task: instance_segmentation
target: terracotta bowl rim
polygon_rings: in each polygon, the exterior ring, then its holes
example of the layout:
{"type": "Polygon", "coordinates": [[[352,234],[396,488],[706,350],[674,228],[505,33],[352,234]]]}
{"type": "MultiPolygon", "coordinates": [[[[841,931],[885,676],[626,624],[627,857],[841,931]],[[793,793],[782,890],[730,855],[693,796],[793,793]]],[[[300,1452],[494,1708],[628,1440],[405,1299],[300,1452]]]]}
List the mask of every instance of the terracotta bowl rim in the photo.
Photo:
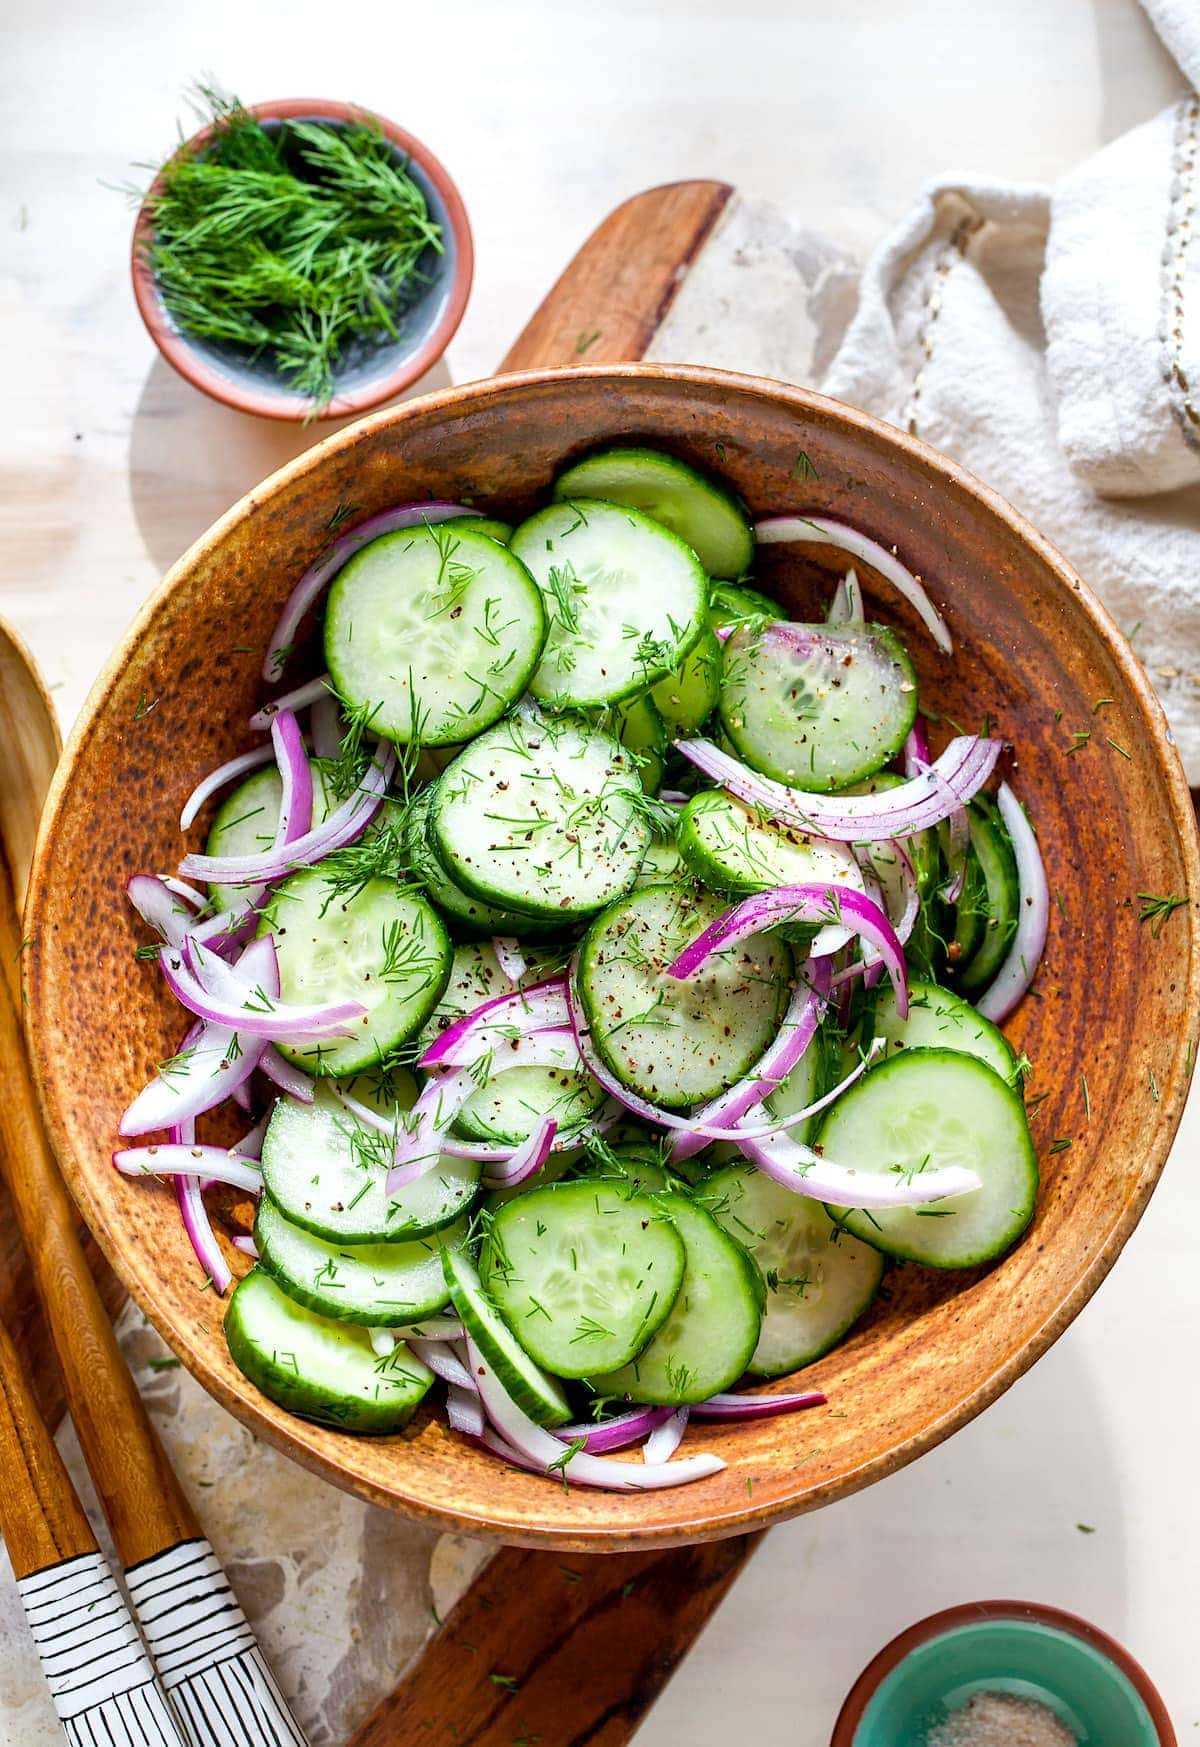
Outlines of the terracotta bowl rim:
{"type": "Polygon", "coordinates": [[[1177,1737],[1161,1694],[1140,1662],[1112,1635],[1075,1613],[1042,1603],[1012,1600],[980,1600],[943,1609],[907,1627],[886,1644],[859,1675],[840,1709],[829,1747],[854,1747],[854,1736],[867,1707],[884,1680],[917,1648],[958,1628],[985,1619],[1017,1619],[1053,1627],[1086,1643],[1113,1664],[1127,1679],[1147,1708],[1162,1747],[1177,1747],[1177,1737]]]}
{"type": "MultiPolygon", "coordinates": [[[[368,413],[417,382],[443,355],[459,327],[468,302],[474,274],[474,244],[469,219],[459,189],[441,161],[420,139],[372,108],[333,99],[300,97],[270,100],[244,106],[251,115],[271,121],[313,116],[349,123],[369,117],[377,122],[386,136],[419,166],[443,200],[455,240],[455,264],[448,303],[432,333],[402,362],[351,391],[337,395],[325,410],[313,415],[309,400],[290,393],[281,382],[277,392],[258,391],[219,372],[185,334],[176,329],[168,316],[146,253],[152,226],[147,202],[161,181],[157,175],[138,208],[131,244],[131,273],[135,299],[144,324],[163,358],[186,380],[212,398],[239,411],[284,421],[314,423],[368,413]]],[[[196,151],[208,141],[214,130],[211,125],[200,129],[176,148],[175,156],[196,151]]]]}
{"type": "MultiPolygon", "coordinates": [[[[328,455],[353,447],[366,433],[432,413],[453,415],[511,389],[552,389],[564,380],[611,382],[646,380],[771,398],[798,412],[828,416],[904,452],[989,509],[1053,573],[1056,585],[1076,595],[1128,686],[1152,744],[1191,890],[1200,890],[1200,848],[1191,798],[1161,704],[1124,636],[1091,589],[1020,513],[963,468],[920,440],[846,403],[767,378],[697,366],[644,364],[596,365],[512,373],[442,390],[378,412],[329,436],[275,472],[216,521],[169,570],[104,665],[71,732],[47,798],[31,879],[26,934],[37,939],[52,878],[49,851],[80,747],[102,717],[120,673],[154,620],[200,558],[277,489],[321,468],[328,455]]],[[[396,1462],[398,1479],[384,1485],[310,1449],[272,1417],[278,1413],[248,1385],[244,1396],[213,1375],[191,1346],[179,1353],[210,1394],[252,1430],[307,1465],[373,1502],[449,1529],[512,1543],[588,1553],[688,1544],[748,1532],[856,1492],[930,1451],[988,1407],[1042,1356],[1095,1293],[1142,1216],[1165,1165],[1182,1113],[1191,1063],[1163,1082],[1152,1129],[1142,1152],[1142,1173],[1108,1238],[1097,1246],[1072,1289],[1056,1303],[1032,1336],[967,1397],[904,1441],[882,1449],[816,1491],[800,1486],[783,1497],[756,1503],[752,1497],[664,1525],[639,1523],[542,1528],[403,1487],[403,1460],[396,1462]]],[[[40,953],[26,954],[24,969],[30,1041],[46,1124],[71,1190],[122,1282],[154,1325],[159,1327],[153,1297],[142,1293],[102,1204],[93,1196],[88,1176],[73,1165],[66,1129],[51,1098],[53,1042],[38,1025],[40,953]]],[[[1200,905],[1187,907],[1187,964],[1179,973],[1191,1009],[1200,1008],[1200,905]]],[[[159,1329],[171,1345],[175,1334],[159,1329]]]]}

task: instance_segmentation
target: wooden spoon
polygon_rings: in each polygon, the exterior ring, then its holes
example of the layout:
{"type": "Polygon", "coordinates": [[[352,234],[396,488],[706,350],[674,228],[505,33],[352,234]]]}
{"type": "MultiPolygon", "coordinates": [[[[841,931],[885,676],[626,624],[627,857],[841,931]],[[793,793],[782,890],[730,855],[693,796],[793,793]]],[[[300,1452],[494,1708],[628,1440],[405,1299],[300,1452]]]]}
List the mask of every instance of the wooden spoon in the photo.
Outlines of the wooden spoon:
{"type": "Polygon", "coordinates": [[[0,1152],[18,1224],[54,1341],[70,1412],[109,1523],[139,1623],[188,1739],[200,1747],[225,1747],[267,1739],[304,1745],[246,1621],[176,1478],[122,1357],[83,1252],[72,1204],[44,1134],[25,1047],[17,972],[23,944],[17,894],[23,893],[38,820],[60,745],[52,708],[27,648],[0,620],[0,964],[0,1060],[5,1095],[0,1100],[0,1152]]]}

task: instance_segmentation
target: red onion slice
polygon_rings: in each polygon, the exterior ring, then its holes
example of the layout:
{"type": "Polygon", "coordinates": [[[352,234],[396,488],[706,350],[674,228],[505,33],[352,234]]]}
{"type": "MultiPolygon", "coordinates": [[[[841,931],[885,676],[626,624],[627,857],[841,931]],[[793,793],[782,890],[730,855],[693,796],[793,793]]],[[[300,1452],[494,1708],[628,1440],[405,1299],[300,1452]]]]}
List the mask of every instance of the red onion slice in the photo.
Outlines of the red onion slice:
{"type": "Polygon", "coordinates": [[[281,780],[280,812],[274,847],[278,848],[300,839],[312,829],[314,794],[312,770],[307,757],[297,718],[293,712],[281,709],[270,723],[272,742],[281,780]]]}
{"type": "MultiPolygon", "coordinates": [[[[173,1142],[162,1145],[117,1150],[113,1155],[113,1164],[120,1173],[128,1177],[147,1176],[176,1177],[189,1174],[210,1183],[219,1183],[257,1196],[262,1193],[263,1181],[261,1168],[254,1158],[215,1146],[186,1142],[173,1142]]],[[[181,1124],[181,1128],[195,1125],[181,1124]]]]}
{"type": "MultiPolygon", "coordinates": [[[[488,1165],[507,1166],[528,1142],[513,1144],[461,1138],[453,1135],[445,1135],[441,1144],[442,1155],[472,1160],[488,1165]]],[[[329,1089],[351,1116],[366,1127],[395,1137],[398,1116],[385,1114],[351,1095],[338,1081],[330,1080],[329,1089]]],[[[613,1105],[605,1106],[588,1124],[555,1133],[550,1152],[584,1145],[589,1138],[602,1135],[621,1118],[620,1110],[613,1105]]]]}
{"type": "Polygon", "coordinates": [[[746,1420],[769,1417],[827,1404],[827,1398],[822,1391],[814,1389],[808,1391],[755,1395],[725,1392],[716,1394],[703,1403],[692,1406],[693,1417],[717,1420],[746,1420]]]}
{"type": "Polygon", "coordinates": [[[557,1120],[545,1115],[524,1142],[514,1152],[506,1164],[493,1166],[484,1173],[483,1181],[486,1188],[512,1188],[526,1181],[542,1169],[553,1148],[558,1129],[557,1120]]]}
{"type": "Polygon", "coordinates": [[[560,1428],[555,1434],[566,1442],[574,1442],[582,1438],[584,1450],[587,1454],[599,1455],[642,1442],[673,1416],[670,1407],[639,1407],[630,1412],[604,1421],[576,1424],[560,1428]]]}
{"type": "Polygon", "coordinates": [[[826,623],[831,626],[862,624],[865,620],[861,588],[854,570],[850,569],[838,584],[826,614],[826,623]]]}
{"type": "Polygon", "coordinates": [[[501,973],[515,986],[527,972],[528,965],[516,938],[511,936],[498,935],[492,937],[492,948],[501,973]]]}
{"type": "Polygon", "coordinates": [[[259,1065],[263,1072],[281,1091],[302,1103],[309,1104],[314,1103],[315,1091],[315,1080],[286,1060],[272,1044],[268,1044],[261,1054],[259,1065]]]}
{"type": "Polygon", "coordinates": [[[478,1089],[479,1082],[470,1069],[462,1069],[429,1080],[411,1109],[396,1126],[393,1164],[388,1173],[385,1188],[389,1196],[407,1184],[417,1180],[434,1168],[442,1154],[441,1141],[474,1091],[478,1089]]]}
{"type": "Polygon", "coordinates": [[[725,1463],[715,1455],[701,1454],[662,1464],[622,1462],[591,1455],[582,1450],[568,1456],[570,1446],[532,1421],[504,1389],[467,1336],[468,1366],[488,1420],[503,1440],[539,1473],[562,1476],[565,1482],[616,1490],[630,1491],[660,1489],[703,1479],[723,1470],[725,1463]]]}
{"type": "Polygon", "coordinates": [[[286,602],[269,642],[262,675],[269,681],[277,680],[286,664],[302,620],[333,576],[358,550],[382,534],[424,523],[433,525],[455,517],[477,513],[464,506],[437,502],[424,504],[406,504],[376,513],[350,531],[339,535],[318,557],[300,579],[286,602]]]}
{"type": "Polygon", "coordinates": [[[182,899],[160,877],[149,875],[134,875],[127,881],[126,891],[131,903],[141,918],[171,945],[177,947],[181,944],[194,917],[194,913],[182,899]]]}
{"type": "Polygon", "coordinates": [[[262,1145],[270,1119],[269,1112],[245,1134],[230,1150],[232,1155],[249,1160],[261,1160],[262,1145]]]}
{"type": "Polygon", "coordinates": [[[982,998],[975,1003],[977,1010],[986,1018],[997,1024],[1011,1013],[1031,985],[1043,953],[1048,932],[1050,903],[1047,879],[1036,836],[1022,806],[1007,783],[1001,783],[997,796],[999,809],[1013,845],[1018,875],[1018,907],[1017,926],[1004,961],[982,998]]]}
{"type": "MultiPolygon", "coordinates": [[[[860,850],[860,857],[873,872],[876,891],[869,893],[887,914],[899,942],[904,946],[910,938],[919,913],[919,895],[915,865],[903,843],[895,839],[882,839],[860,850]]],[[[878,963],[878,954],[872,946],[864,949],[864,964],[869,967],[878,963]]]]}
{"type": "Polygon", "coordinates": [[[859,796],[808,794],[766,778],[706,740],[677,740],[678,750],[714,781],[748,804],[813,834],[848,843],[902,837],[940,822],[981,788],[991,775],[1003,746],[999,740],[963,735],[952,740],[928,771],[896,788],[879,794],[859,796]]]}
{"type": "Polygon", "coordinates": [[[946,654],[953,653],[953,642],[944,618],[931,601],[920,579],[904,566],[895,553],[847,524],[825,517],[778,516],[761,521],[754,527],[758,544],[805,542],[811,544],[829,544],[871,566],[901,594],[915,610],[939,647],[946,654]]]}
{"type": "Polygon", "coordinates": [[[932,762],[925,718],[918,714],[902,748],[902,763],[905,776],[911,778],[915,777],[932,762]]]}
{"type": "Polygon", "coordinates": [[[832,1087],[819,1098],[808,1105],[776,1121],[760,1126],[750,1127],[744,1122],[732,1127],[717,1127],[705,1123],[702,1131],[706,1142],[715,1141],[740,1143],[746,1138],[761,1139],[784,1133],[817,1115],[832,1104],[867,1071],[885,1047],[885,1039],[875,1038],[865,1056],[832,1087]]]}
{"type": "Polygon", "coordinates": [[[253,1237],[245,1234],[235,1234],[230,1240],[234,1248],[254,1260],[259,1259],[259,1250],[253,1237]]]}
{"type": "Polygon", "coordinates": [[[184,1227],[199,1262],[217,1295],[223,1297],[234,1281],[232,1273],[221,1252],[204,1204],[198,1181],[194,1176],[180,1176],[175,1181],[175,1191],[184,1227]]]}
{"type": "Polygon", "coordinates": [[[242,1036],[288,1042],[348,1035],[354,1022],[364,1017],[367,1009],[351,1001],[304,1007],[274,1001],[266,987],[251,991],[225,962],[199,942],[188,939],[180,949],[165,948],[159,960],[164,980],[182,1006],[210,1024],[228,1027],[242,1036]]]}
{"type": "Polygon", "coordinates": [[[525,1034],[547,1029],[560,1029],[569,1025],[565,979],[560,976],[524,989],[492,997],[453,1021],[422,1054],[417,1065],[423,1070],[469,1065],[487,1051],[488,1046],[476,1040],[482,1031],[490,1029],[501,1042],[510,1041],[516,1029],[525,1034]],[[508,1036],[501,1036],[498,1028],[507,1028],[508,1036]]]}
{"type": "Polygon", "coordinates": [[[340,707],[336,698],[328,693],[313,703],[310,714],[311,741],[314,756],[319,759],[334,760],[340,755],[342,743],[342,724],[340,707]]]}
{"type": "Polygon", "coordinates": [[[407,1344],[413,1352],[438,1378],[471,1394],[477,1393],[470,1373],[445,1341],[419,1337],[408,1337],[407,1344]]]}
{"type": "Polygon", "coordinates": [[[983,1184],[975,1172],[956,1166],[918,1172],[860,1170],[831,1161],[784,1133],[760,1140],[742,1137],[738,1143],[749,1161],[782,1186],[797,1193],[839,1207],[877,1209],[922,1205],[978,1190],[983,1184]]]}
{"type": "Polygon", "coordinates": [[[448,1387],[446,1406],[448,1422],[452,1430],[483,1442],[487,1434],[482,1405],[476,1391],[469,1392],[455,1385],[448,1387]]]}
{"type": "Polygon", "coordinates": [[[293,713],[309,707],[331,696],[332,681],[328,674],[324,674],[280,696],[258,710],[249,719],[249,728],[259,731],[268,731],[278,715],[285,712],[293,713]]]}
{"type": "Polygon", "coordinates": [[[185,831],[191,826],[204,803],[221,788],[265,764],[270,763],[274,755],[271,746],[260,746],[224,762],[200,782],[185,801],[180,817],[180,828],[185,831]]]}
{"type": "Polygon", "coordinates": [[[129,1138],[178,1125],[212,1109],[231,1096],[236,1086],[251,1077],[265,1046],[261,1039],[249,1038],[243,1045],[231,1028],[203,1022],[200,1033],[176,1055],[172,1063],[162,1065],[149,1085],[142,1091],[122,1116],[118,1132],[129,1138]]]}
{"type": "Polygon", "coordinates": [[[646,1465],[653,1465],[668,1462],[675,1454],[684,1437],[690,1414],[689,1406],[684,1405],[670,1414],[668,1418],[650,1433],[643,1448],[643,1460],[646,1465]]]}
{"type": "Polygon", "coordinates": [[[235,885],[257,884],[282,878],[299,867],[308,866],[359,838],[380,809],[396,764],[396,748],[379,743],[374,757],[355,792],[323,822],[289,844],[246,856],[215,856],[189,853],[180,864],[180,873],[212,883],[235,885]]]}

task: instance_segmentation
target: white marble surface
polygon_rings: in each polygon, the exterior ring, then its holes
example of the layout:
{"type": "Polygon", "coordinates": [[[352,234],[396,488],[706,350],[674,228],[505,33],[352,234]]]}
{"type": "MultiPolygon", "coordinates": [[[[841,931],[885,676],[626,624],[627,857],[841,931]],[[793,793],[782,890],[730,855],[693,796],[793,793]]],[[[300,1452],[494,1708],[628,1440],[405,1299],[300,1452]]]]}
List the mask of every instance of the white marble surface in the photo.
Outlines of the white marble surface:
{"type": "MultiPolygon", "coordinates": [[[[952,168],[1044,180],[1170,100],[1178,80],[1133,0],[906,0],[748,0],[521,0],[415,8],[366,0],[349,15],[303,0],[166,8],[149,0],[4,0],[0,10],[0,349],[6,393],[0,427],[0,609],[30,636],[68,722],[117,634],[164,569],[227,504],[309,439],[210,406],[159,363],[137,320],[127,284],[127,212],[111,185],[170,145],[185,83],[210,72],[249,99],[303,92],[353,97],[402,121],[441,154],[460,183],[474,221],[479,258],[474,299],[446,363],[455,380],[487,373],[567,257],[612,204],[642,186],[684,175],[719,175],[791,216],[747,229],[746,303],[765,317],[754,329],[682,304],[659,352],[766,371],[810,354],[843,295],[845,271],[904,210],[922,178],[952,168]],[[793,259],[805,299],[790,300],[785,258],[793,259]]],[[[1130,1644],[1159,1679],[1184,1739],[1200,1721],[1193,1624],[1200,1615],[1200,1512],[1195,1501],[1194,1333],[1200,1298],[1192,1235],[1200,1225],[1200,1103],[1194,1099],[1165,1181],[1110,1283],[1034,1373],[951,1444],[866,1494],[774,1532],[639,1738],[644,1747],[723,1747],[734,1730],[772,1746],[824,1747],[840,1699],[860,1666],[889,1634],[930,1609],[980,1595],[1024,1595],[1080,1609],[1130,1644]]],[[[421,1637],[431,1593],[442,1607],[469,1565],[472,1551],[369,1517],[294,1470],[275,1510],[236,1490],[240,1430],[193,1438],[189,1408],[171,1418],[177,1459],[289,1689],[301,1693],[323,1741],[335,1742],[368,1690],[387,1685],[421,1637]]],[[[7,1591],[0,1586],[0,1747],[26,1747],[55,1738],[7,1591]]],[[[150,1373],[166,1408],[180,1374],[150,1373]]]]}

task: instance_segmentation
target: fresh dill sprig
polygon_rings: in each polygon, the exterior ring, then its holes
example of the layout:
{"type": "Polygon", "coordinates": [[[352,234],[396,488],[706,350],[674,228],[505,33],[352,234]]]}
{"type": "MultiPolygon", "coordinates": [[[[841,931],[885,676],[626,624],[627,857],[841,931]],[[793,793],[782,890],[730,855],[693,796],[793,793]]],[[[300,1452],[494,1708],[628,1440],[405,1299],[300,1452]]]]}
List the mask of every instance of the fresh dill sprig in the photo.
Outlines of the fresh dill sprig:
{"type": "Polygon", "coordinates": [[[1165,895],[1157,895],[1139,891],[1137,895],[1141,905],[1138,916],[1139,923],[1149,922],[1151,926],[1151,933],[1154,938],[1158,937],[1165,922],[1176,909],[1186,905],[1188,901],[1187,896],[1165,895]]]}

